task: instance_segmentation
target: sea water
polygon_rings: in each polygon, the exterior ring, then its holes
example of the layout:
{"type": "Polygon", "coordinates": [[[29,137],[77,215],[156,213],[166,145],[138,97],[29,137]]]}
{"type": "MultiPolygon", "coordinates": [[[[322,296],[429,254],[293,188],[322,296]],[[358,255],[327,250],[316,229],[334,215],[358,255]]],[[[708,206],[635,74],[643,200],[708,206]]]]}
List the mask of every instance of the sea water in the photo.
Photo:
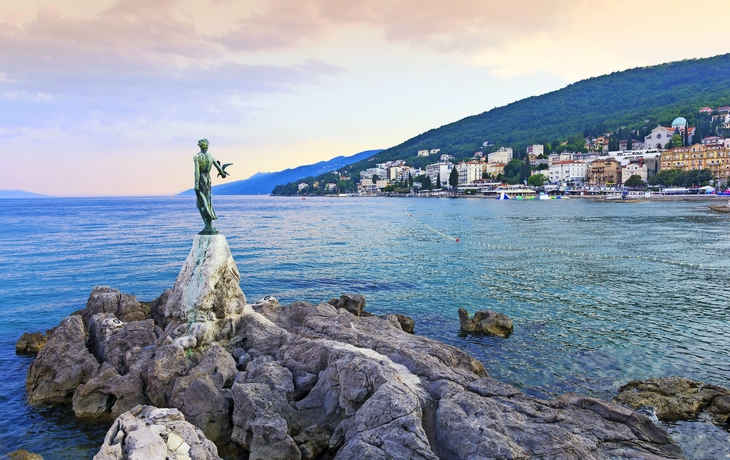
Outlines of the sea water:
{"type": "MultiPolygon", "coordinates": [[[[551,398],[568,391],[610,400],[622,384],[634,379],[678,375],[730,388],[730,285],[727,281],[730,270],[730,215],[712,212],[701,202],[602,203],[587,199],[536,201],[502,201],[482,199],[215,197],[216,226],[227,238],[241,275],[241,287],[251,302],[271,294],[284,304],[299,300],[322,302],[346,292],[365,294],[368,310],[376,314],[401,313],[414,317],[416,333],[459,347],[481,361],[490,375],[539,398],[551,398]],[[457,310],[491,309],[509,315],[515,323],[514,333],[507,339],[460,334],[457,310]]],[[[91,458],[98,449],[109,423],[91,424],[76,420],[68,407],[31,407],[25,402],[24,381],[32,356],[15,355],[14,343],[23,332],[44,330],[57,325],[63,317],[83,307],[93,286],[108,285],[150,301],[171,287],[202,224],[192,198],[133,198],[19,199],[0,202],[0,455],[21,448],[42,454],[47,460],[91,458]]],[[[730,458],[730,433],[701,420],[666,426],[690,458],[730,458]]]]}

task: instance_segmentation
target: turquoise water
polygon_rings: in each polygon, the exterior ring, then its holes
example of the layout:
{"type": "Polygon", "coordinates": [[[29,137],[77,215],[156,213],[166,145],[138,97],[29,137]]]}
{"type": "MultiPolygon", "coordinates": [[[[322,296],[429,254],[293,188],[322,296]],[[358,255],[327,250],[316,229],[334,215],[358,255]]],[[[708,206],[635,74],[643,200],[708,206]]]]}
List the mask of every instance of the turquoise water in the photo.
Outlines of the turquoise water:
{"type": "MultiPolygon", "coordinates": [[[[729,279],[730,265],[730,215],[709,212],[702,202],[601,203],[589,200],[507,201],[476,199],[306,199],[262,197],[216,197],[217,227],[225,234],[242,276],[241,285],[250,301],[274,294],[283,304],[298,300],[318,302],[347,293],[363,293],[370,311],[379,314],[398,312],[414,317],[417,333],[461,347],[480,360],[492,376],[544,399],[568,391],[611,399],[619,386],[630,380],[677,374],[730,388],[729,279]],[[508,339],[460,336],[457,309],[462,307],[468,310],[491,309],[508,314],[515,322],[515,333],[508,339]]],[[[20,447],[43,454],[46,459],[91,458],[100,444],[107,426],[82,424],[70,417],[68,408],[31,408],[24,402],[24,378],[32,357],[15,355],[14,343],[24,331],[42,330],[56,325],[64,316],[83,307],[93,285],[108,285],[150,301],[172,285],[189,250],[193,235],[203,227],[192,198],[106,198],[80,199],[2,200],[0,210],[0,314],[0,455],[20,447]]],[[[702,422],[676,424],[668,427],[690,458],[730,458],[730,437],[727,432],[702,422]]]]}

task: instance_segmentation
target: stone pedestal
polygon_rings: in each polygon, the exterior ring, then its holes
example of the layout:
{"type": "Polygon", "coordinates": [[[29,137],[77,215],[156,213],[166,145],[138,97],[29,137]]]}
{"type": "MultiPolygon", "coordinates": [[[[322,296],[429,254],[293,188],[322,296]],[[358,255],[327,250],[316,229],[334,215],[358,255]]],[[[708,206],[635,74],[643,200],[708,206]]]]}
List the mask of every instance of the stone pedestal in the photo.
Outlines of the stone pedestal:
{"type": "Polygon", "coordinates": [[[212,321],[242,312],[247,300],[239,285],[240,275],[229,249],[225,236],[219,235],[196,235],[190,252],[178,276],[165,306],[165,316],[176,322],[188,323],[212,321]]]}

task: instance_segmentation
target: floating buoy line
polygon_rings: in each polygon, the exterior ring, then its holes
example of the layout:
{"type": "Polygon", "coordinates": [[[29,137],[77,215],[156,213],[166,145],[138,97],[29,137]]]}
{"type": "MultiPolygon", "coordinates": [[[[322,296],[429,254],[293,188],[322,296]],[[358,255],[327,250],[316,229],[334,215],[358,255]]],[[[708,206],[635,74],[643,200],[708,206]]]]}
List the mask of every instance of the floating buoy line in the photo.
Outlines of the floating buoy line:
{"type": "MultiPolygon", "coordinates": [[[[470,241],[464,241],[464,244],[469,245],[478,246],[489,249],[508,251],[534,251],[558,254],[589,259],[631,259],[642,260],[684,267],[708,269],[725,269],[730,268],[726,265],[695,264],[654,257],[625,255],[608,255],[579,253],[568,251],[532,246],[510,246],[470,241]]],[[[414,221],[424,226],[434,233],[458,243],[462,240],[459,238],[449,235],[435,229],[429,225],[413,216],[408,210],[412,203],[404,208],[404,213],[414,221]]]]}

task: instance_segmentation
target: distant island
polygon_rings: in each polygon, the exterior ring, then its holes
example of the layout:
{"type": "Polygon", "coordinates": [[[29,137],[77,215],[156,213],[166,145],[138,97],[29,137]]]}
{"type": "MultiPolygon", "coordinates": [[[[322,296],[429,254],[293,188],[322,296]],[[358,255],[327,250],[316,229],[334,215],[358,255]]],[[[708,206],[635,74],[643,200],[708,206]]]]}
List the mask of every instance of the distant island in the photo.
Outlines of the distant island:
{"type": "Polygon", "coordinates": [[[5,198],[47,198],[52,196],[46,195],[30,192],[19,190],[0,190],[0,199],[5,198]]]}

